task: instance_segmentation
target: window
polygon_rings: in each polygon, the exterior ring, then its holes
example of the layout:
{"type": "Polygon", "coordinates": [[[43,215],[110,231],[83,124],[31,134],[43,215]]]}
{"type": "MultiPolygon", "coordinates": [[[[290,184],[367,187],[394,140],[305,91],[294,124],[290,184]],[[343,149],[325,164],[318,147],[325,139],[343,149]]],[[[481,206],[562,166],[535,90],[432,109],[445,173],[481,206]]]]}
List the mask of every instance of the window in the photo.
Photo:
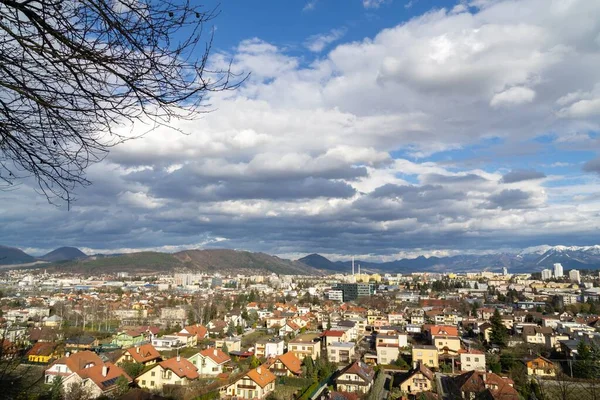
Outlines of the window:
{"type": "Polygon", "coordinates": [[[467,357],[466,360],[468,362],[472,361],[471,360],[470,357],[467,357]]]}
{"type": "Polygon", "coordinates": [[[477,357],[475,357],[474,360],[475,362],[479,362],[479,358],[477,357]]]}
{"type": "Polygon", "coordinates": [[[144,380],[142,380],[142,385],[146,385],[146,381],[144,380]]]}
{"type": "Polygon", "coordinates": [[[155,375],[155,371],[152,371],[151,374],[152,377],[156,376],[155,375]]]}
{"type": "Polygon", "coordinates": [[[150,381],[150,386],[154,386],[155,384],[155,382],[154,381],[150,381]]]}

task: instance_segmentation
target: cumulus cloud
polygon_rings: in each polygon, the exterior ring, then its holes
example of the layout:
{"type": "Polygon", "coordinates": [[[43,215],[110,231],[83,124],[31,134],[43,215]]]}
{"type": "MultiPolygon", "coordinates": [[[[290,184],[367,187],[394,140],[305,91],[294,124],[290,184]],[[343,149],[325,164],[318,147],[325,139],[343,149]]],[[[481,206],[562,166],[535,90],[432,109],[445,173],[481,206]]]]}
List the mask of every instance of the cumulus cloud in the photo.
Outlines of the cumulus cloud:
{"type": "MultiPolygon", "coordinates": [[[[70,244],[92,248],[161,248],[165,246],[224,246],[283,254],[316,251],[332,254],[370,254],[388,256],[412,249],[460,249],[472,246],[519,246],[547,240],[550,231],[575,240],[596,231],[600,204],[591,200],[582,205],[572,199],[575,195],[590,198],[600,190],[593,175],[584,183],[545,187],[544,171],[497,171],[494,163],[472,168],[460,163],[460,153],[489,140],[505,143],[502,155],[508,159],[526,148],[529,152],[533,138],[553,132],[553,145],[561,149],[575,133],[600,130],[600,119],[595,102],[600,92],[593,86],[600,81],[600,49],[596,43],[600,21],[600,5],[591,1],[549,2],[545,0],[501,1],[466,2],[454,10],[436,9],[356,42],[333,44],[332,31],[313,43],[315,51],[331,50],[308,61],[259,38],[249,38],[229,52],[214,53],[210,68],[225,68],[231,58],[233,71],[252,73],[243,86],[236,91],[208,95],[213,112],[196,121],[171,121],[172,127],[189,134],[184,136],[162,127],[114,149],[105,161],[88,170],[93,186],[79,192],[70,212],[46,205],[28,184],[16,191],[0,193],[0,243],[44,249],[70,244]]],[[[584,171],[600,172],[597,159],[584,164],[584,171]]],[[[117,127],[137,134],[148,130],[149,126],[117,127]]],[[[383,4],[379,1],[368,1],[365,8],[383,4]]]]}
{"type": "Polygon", "coordinates": [[[528,103],[530,103],[534,100],[535,96],[535,91],[525,87],[514,87],[499,93],[495,94],[492,98],[490,102],[490,106],[494,108],[506,107],[510,107],[528,103]]]}
{"type": "Polygon", "coordinates": [[[344,36],[346,32],[345,27],[340,29],[331,29],[328,33],[315,35],[311,36],[306,40],[305,45],[310,51],[318,53],[322,51],[328,46],[333,43],[339,40],[344,36]]]}
{"type": "Polygon", "coordinates": [[[529,180],[541,179],[546,177],[546,174],[540,171],[530,170],[513,170],[503,175],[502,180],[503,183],[512,183],[524,181],[529,180]]]}

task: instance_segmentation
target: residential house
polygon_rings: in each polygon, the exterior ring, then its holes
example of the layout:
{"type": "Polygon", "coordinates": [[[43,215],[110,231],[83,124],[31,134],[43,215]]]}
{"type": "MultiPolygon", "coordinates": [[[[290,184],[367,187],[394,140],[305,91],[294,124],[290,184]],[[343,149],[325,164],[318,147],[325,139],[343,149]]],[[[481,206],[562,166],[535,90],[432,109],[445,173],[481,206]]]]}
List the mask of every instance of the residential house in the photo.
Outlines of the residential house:
{"type": "Polygon", "coordinates": [[[191,362],[184,358],[177,356],[155,364],[135,379],[136,383],[141,387],[153,390],[160,390],[165,385],[179,385],[184,386],[188,385],[193,381],[199,378],[198,370],[191,362]]]}
{"type": "Polygon", "coordinates": [[[527,373],[529,376],[550,377],[555,377],[557,369],[553,362],[541,356],[540,356],[530,360],[526,361],[527,373]]]}
{"type": "Polygon", "coordinates": [[[399,386],[401,392],[406,393],[411,395],[432,390],[433,386],[434,375],[432,371],[421,363],[417,363],[419,364],[411,370],[401,382],[399,386]]]}
{"type": "Polygon", "coordinates": [[[42,321],[42,325],[46,327],[58,327],[62,326],[63,318],[57,315],[54,315],[49,317],[44,317],[42,321]]]}
{"type": "Polygon", "coordinates": [[[72,390],[73,385],[77,385],[81,387],[82,391],[87,394],[87,399],[93,399],[102,396],[108,396],[118,388],[118,381],[121,376],[129,383],[133,382],[127,373],[113,363],[108,362],[100,365],[96,365],[91,367],[78,370],[63,378],[62,385],[64,391],[72,390]]]}
{"type": "Polygon", "coordinates": [[[254,355],[259,358],[266,358],[275,357],[284,353],[284,340],[279,338],[266,338],[268,339],[263,339],[256,342],[254,350],[254,355]]]}
{"type": "Polygon", "coordinates": [[[215,347],[221,349],[225,346],[228,352],[235,351],[241,351],[241,338],[239,337],[226,337],[228,338],[221,339],[217,339],[215,342],[215,347]]]}
{"type": "Polygon", "coordinates": [[[279,336],[282,337],[287,335],[291,335],[293,336],[297,335],[300,331],[300,326],[291,320],[287,320],[285,324],[279,330],[279,336]]]}
{"type": "Polygon", "coordinates": [[[483,336],[484,341],[489,342],[491,337],[492,327],[491,323],[487,322],[482,323],[484,324],[479,325],[479,331],[483,336]]]}
{"type": "Polygon", "coordinates": [[[222,389],[222,396],[239,399],[263,399],[275,390],[275,383],[276,377],[268,368],[261,366],[258,367],[249,371],[238,380],[222,389]]]}
{"type": "Polygon", "coordinates": [[[355,353],[355,343],[351,342],[335,342],[330,344],[327,348],[327,354],[329,362],[340,363],[344,363],[346,364],[353,360],[355,353]]]}
{"type": "Polygon", "coordinates": [[[453,396],[465,400],[477,398],[487,399],[508,400],[520,400],[518,392],[513,388],[514,382],[507,378],[503,378],[491,372],[469,371],[453,378],[454,387],[456,391],[453,396]]]}
{"type": "Polygon", "coordinates": [[[208,330],[205,326],[198,324],[194,324],[196,325],[190,325],[183,328],[179,333],[194,335],[196,336],[198,342],[202,341],[208,337],[208,330]]]}
{"type": "Polygon", "coordinates": [[[359,361],[355,361],[341,371],[337,378],[335,378],[335,382],[336,390],[343,392],[348,392],[362,394],[368,393],[373,384],[374,374],[374,370],[363,362],[359,361]]]}
{"type": "Polygon", "coordinates": [[[341,330],[325,330],[321,335],[321,336],[325,350],[330,344],[338,342],[345,342],[349,339],[347,339],[345,331],[341,330]]]}
{"type": "Polygon", "coordinates": [[[288,351],[293,353],[298,359],[303,360],[307,356],[311,357],[313,360],[317,360],[321,354],[321,344],[318,335],[314,334],[304,334],[298,336],[292,340],[288,344],[288,351]]]}
{"type": "Polygon", "coordinates": [[[412,348],[412,356],[413,366],[415,369],[419,362],[424,365],[430,368],[438,368],[439,366],[438,350],[436,346],[430,345],[414,345],[412,348]]]}
{"type": "Polygon", "coordinates": [[[269,328],[273,328],[275,327],[279,328],[283,327],[286,323],[286,318],[284,317],[278,316],[274,316],[272,317],[268,317],[266,320],[266,327],[269,328]]]}
{"type": "Polygon", "coordinates": [[[62,352],[57,347],[56,343],[41,342],[37,342],[26,354],[29,362],[34,363],[40,363],[45,364],[49,363],[51,359],[60,357],[62,352]]]}
{"type": "Polygon", "coordinates": [[[461,347],[461,342],[458,336],[441,335],[437,335],[433,337],[432,341],[434,345],[438,350],[440,354],[457,354],[461,347]]]}
{"type": "Polygon", "coordinates": [[[81,336],[77,336],[69,338],[65,340],[65,346],[67,349],[86,350],[90,350],[94,347],[97,347],[99,343],[98,339],[97,339],[92,336],[84,335],[81,336]]]}
{"type": "Polygon", "coordinates": [[[400,355],[400,349],[408,346],[407,334],[387,335],[380,335],[382,334],[378,335],[377,334],[376,343],[377,363],[381,365],[384,364],[390,364],[398,359],[400,355]]]}
{"type": "Polygon", "coordinates": [[[279,376],[299,376],[302,372],[302,361],[297,358],[294,353],[288,352],[269,359],[265,365],[274,375],[279,376]]]}
{"type": "Polygon", "coordinates": [[[187,359],[197,368],[197,369],[200,376],[216,376],[222,373],[225,365],[231,361],[229,356],[221,350],[217,348],[209,348],[197,353],[187,359]]]}
{"type": "Polygon", "coordinates": [[[485,354],[481,351],[474,349],[469,350],[459,350],[460,358],[460,366],[462,371],[486,371],[486,365],[485,354]]]}
{"type": "Polygon", "coordinates": [[[96,366],[102,365],[104,364],[101,358],[96,353],[86,350],[71,354],[69,353],[54,362],[49,368],[45,370],[45,383],[49,384],[58,376],[65,378],[73,373],[85,368],[90,368],[96,366]]]}
{"type": "Polygon", "coordinates": [[[152,339],[152,345],[159,351],[166,351],[184,348],[186,345],[183,338],[179,336],[175,335],[165,335],[160,337],[156,337],[152,339]]]}
{"type": "Polygon", "coordinates": [[[525,342],[533,344],[539,344],[546,345],[546,337],[552,335],[554,332],[551,327],[529,326],[524,326],[522,335],[525,342]]]}
{"type": "Polygon", "coordinates": [[[152,344],[147,343],[124,350],[123,355],[116,360],[118,365],[125,362],[132,362],[145,365],[146,366],[154,364],[162,360],[160,353],[157,350],[152,344]]]}

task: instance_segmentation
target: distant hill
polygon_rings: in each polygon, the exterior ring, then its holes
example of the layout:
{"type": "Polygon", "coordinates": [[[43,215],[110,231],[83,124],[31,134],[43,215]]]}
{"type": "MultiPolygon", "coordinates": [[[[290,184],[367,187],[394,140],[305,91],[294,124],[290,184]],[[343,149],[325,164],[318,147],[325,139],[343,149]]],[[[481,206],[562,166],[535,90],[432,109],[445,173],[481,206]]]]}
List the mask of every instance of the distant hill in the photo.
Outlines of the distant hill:
{"type": "Polygon", "coordinates": [[[34,262],[36,261],[35,257],[27,254],[21,250],[17,248],[9,247],[0,245],[0,265],[22,264],[34,262]]]}
{"type": "Polygon", "coordinates": [[[325,257],[318,254],[311,254],[300,259],[297,261],[317,269],[332,271],[347,271],[347,268],[344,262],[333,262],[325,257]]]}
{"type": "Polygon", "coordinates": [[[300,262],[292,261],[263,253],[256,253],[224,249],[212,249],[208,250],[188,250],[173,254],[179,260],[197,271],[210,272],[218,272],[222,271],[231,272],[239,271],[239,273],[254,273],[258,272],[284,274],[315,275],[322,275],[322,273],[317,269],[300,262]]]}
{"type": "Polygon", "coordinates": [[[55,263],[47,267],[77,272],[113,273],[123,271],[141,273],[171,272],[177,270],[186,270],[196,272],[244,274],[262,274],[266,273],[312,275],[323,275],[320,271],[299,262],[287,260],[266,254],[224,249],[212,249],[210,250],[188,250],[172,254],[156,252],[143,252],[115,255],[102,255],[90,256],[83,259],[55,263]]]}
{"type": "MultiPolygon", "coordinates": [[[[526,249],[518,253],[501,253],[477,255],[469,254],[444,257],[426,257],[422,256],[378,263],[369,261],[355,260],[356,265],[360,264],[364,271],[374,270],[385,273],[442,272],[500,271],[505,267],[512,273],[521,273],[538,272],[545,268],[552,268],[554,263],[561,263],[566,273],[569,269],[600,269],[600,246],[571,247],[561,246],[539,246],[530,251],[526,249]]],[[[351,273],[351,261],[341,261],[333,262],[318,254],[313,254],[297,260],[313,267],[333,272],[341,272],[351,273]]]]}
{"type": "Polygon", "coordinates": [[[41,260],[51,262],[64,261],[80,259],[88,257],[87,255],[77,248],[71,247],[60,247],[50,252],[39,258],[41,260]]]}

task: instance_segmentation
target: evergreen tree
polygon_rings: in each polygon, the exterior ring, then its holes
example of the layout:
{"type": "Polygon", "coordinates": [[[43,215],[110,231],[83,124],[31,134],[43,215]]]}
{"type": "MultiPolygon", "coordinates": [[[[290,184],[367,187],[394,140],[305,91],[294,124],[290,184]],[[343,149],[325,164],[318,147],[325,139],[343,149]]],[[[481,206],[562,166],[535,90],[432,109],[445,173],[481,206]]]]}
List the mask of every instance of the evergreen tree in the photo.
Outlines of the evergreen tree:
{"type": "Polygon", "coordinates": [[[502,321],[502,319],[498,309],[496,309],[490,321],[492,328],[490,336],[490,343],[503,347],[505,347],[507,342],[508,336],[507,330],[502,321]]]}

